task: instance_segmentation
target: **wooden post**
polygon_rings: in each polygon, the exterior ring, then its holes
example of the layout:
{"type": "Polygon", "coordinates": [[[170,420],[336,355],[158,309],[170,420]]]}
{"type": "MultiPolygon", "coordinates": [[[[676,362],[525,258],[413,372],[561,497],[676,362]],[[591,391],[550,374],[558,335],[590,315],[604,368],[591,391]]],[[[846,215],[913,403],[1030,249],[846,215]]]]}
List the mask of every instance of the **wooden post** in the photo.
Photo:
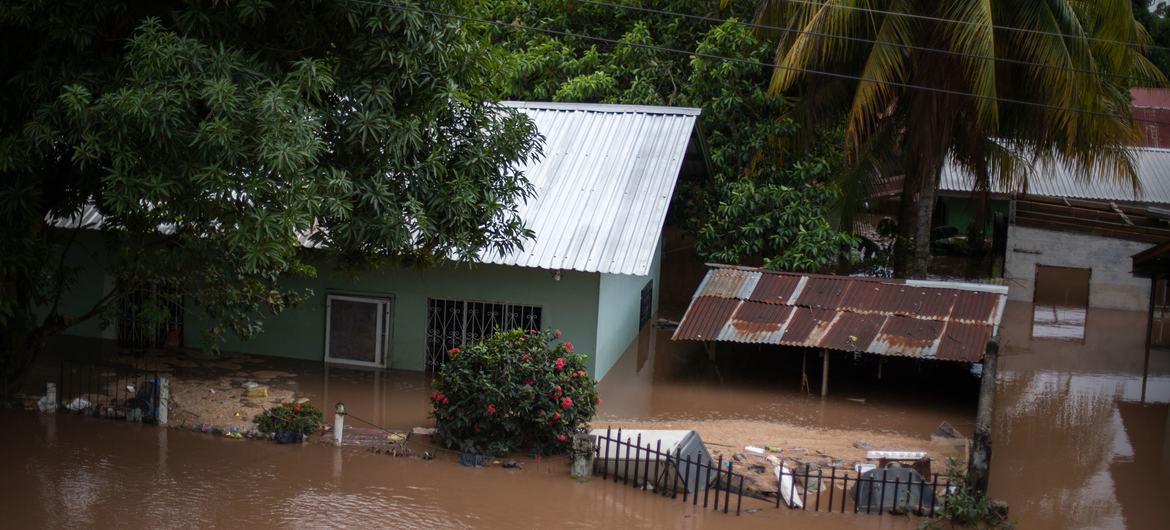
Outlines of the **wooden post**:
{"type": "Polygon", "coordinates": [[[1151,283],[1147,321],[1147,331],[1145,339],[1145,352],[1142,383],[1141,394],[1141,403],[1145,403],[1148,378],[1150,356],[1152,340],[1152,327],[1154,316],[1158,275],[1155,273],[1151,275],[1151,283]]]}
{"type": "Polygon", "coordinates": [[[823,364],[821,387],[821,397],[823,398],[827,397],[828,391],[829,372],[830,362],[830,354],[829,350],[822,350],[823,364]]]}
{"type": "Polygon", "coordinates": [[[968,476],[975,489],[980,492],[986,494],[988,490],[989,480],[989,472],[992,449],[992,441],[991,432],[999,345],[997,338],[993,337],[986,344],[977,410],[976,423],[968,464],[968,476]]]}

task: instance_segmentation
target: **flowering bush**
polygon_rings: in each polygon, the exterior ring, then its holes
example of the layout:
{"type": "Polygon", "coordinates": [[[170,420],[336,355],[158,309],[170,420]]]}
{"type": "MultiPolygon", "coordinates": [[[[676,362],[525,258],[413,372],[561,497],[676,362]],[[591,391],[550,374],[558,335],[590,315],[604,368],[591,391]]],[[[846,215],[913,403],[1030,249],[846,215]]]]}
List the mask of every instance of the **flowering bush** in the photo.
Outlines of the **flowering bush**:
{"type": "Polygon", "coordinates": [[[320,429],[323,418],[322,411],[311,404],[287,403],[264,411],[254,419],[259,431],[265,433],[272,433],[280,431],[290,431],[305,435],[312,433],[320,429]]]}
{"type": "Polygon", "coordinates": [[[527,449],[539,454],[568,450],[570,435],[587,427],[599,402],[594,382],[584,370],[588,356],[574,352],[572,342],[555,343],[560,331],[534,330],[498,332],[479,343],[452,349],[431,394],[433,417],[437,420],[439,438],[449,447],[500,455],[519,449],[527,449]]]}

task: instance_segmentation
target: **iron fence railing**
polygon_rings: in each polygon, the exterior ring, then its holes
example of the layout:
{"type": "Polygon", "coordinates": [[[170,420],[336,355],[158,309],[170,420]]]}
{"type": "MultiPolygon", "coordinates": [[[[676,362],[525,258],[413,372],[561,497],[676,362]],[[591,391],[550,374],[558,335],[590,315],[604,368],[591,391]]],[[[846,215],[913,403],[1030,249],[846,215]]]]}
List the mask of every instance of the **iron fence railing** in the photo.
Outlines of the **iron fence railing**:
{"type": "Polygon", "coordinates": [[[673,452],[661,448],[661,440],[656,440],[654,444],[642,443],[641,434],[623,438],[621,429],[614,431],[607,429],[605,435],[597,438],[594,449],[594,471],[607,480],[612,476],[613,480],[675,499],[682,493],[683,502],[697,506],[702,495],[702,507],[719,511],[721,500],[723,513],[729,513],[731,501],[735,497],[735,514],[740,515],[745,477],[733,470],[734,462],[720,458],[717,462],[698,455],[684,454],[678,448],[673,452]]]}
{"type": "Polygon", "coordinates": [[[822,512],[881,514],[909,514],[930,517],[934,516],[946,495],[956,488],[949,476],[933,473],[928,479],[911,467],[891,466],[862,472],[834,467],[826,469],[795,462],[791,468],[783,459],[775,467],[776,487],[775,505],[778,509],[782,504],[794,509],[822,512]]]}
{"type": "Polygon", "coordinates": [[[58,383],[60,404],[67,411],[85,415],[150,423],[158,421],[160,397],[158,372],[107,363],[71,361],[62,361],[58,383]]]}

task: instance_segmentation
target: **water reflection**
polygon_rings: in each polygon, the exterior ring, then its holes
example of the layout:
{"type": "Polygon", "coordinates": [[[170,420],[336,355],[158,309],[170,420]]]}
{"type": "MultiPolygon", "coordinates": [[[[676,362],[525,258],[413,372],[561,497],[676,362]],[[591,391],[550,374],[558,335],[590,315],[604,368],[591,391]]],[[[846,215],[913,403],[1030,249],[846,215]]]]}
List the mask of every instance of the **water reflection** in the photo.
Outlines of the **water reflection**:
{"type": "Polygon", "coordinates": [[[1031,340],[1023,326],[1012,325],[1026,320],[1031,308],[1024,304],[1009,304],[1004,319],[1001,377],[998,387],[991,489],[994,496],[1010,501],[1013,513],[1031,528],[1160,528],[1168,512],[1170,477],[1166,469],[1168,403],[1170,399],[1170,369],[1167,351],[1152,351],[1150,377],[1144,377],[1144,314],[1130,312],[1091,310],[1088,316],[1084,342],[1031,340]]]}

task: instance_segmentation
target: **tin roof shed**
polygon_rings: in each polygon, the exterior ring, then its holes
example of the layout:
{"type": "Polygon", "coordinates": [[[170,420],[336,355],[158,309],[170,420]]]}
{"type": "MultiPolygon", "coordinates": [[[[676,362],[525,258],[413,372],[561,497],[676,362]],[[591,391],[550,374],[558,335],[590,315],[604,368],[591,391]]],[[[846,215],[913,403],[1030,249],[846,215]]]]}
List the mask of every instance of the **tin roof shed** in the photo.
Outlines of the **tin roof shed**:
{"type": "Polygon", "coordinates": [[[688,309],[673,336],[673,340],[690,340],[769,344],[968,362],[981,362],[986,342],[997,333],[1007,295],[1007,287],[953,282],[905,280],[787,273],[738,266],[713,265],[695,293],[688,309]]]}

